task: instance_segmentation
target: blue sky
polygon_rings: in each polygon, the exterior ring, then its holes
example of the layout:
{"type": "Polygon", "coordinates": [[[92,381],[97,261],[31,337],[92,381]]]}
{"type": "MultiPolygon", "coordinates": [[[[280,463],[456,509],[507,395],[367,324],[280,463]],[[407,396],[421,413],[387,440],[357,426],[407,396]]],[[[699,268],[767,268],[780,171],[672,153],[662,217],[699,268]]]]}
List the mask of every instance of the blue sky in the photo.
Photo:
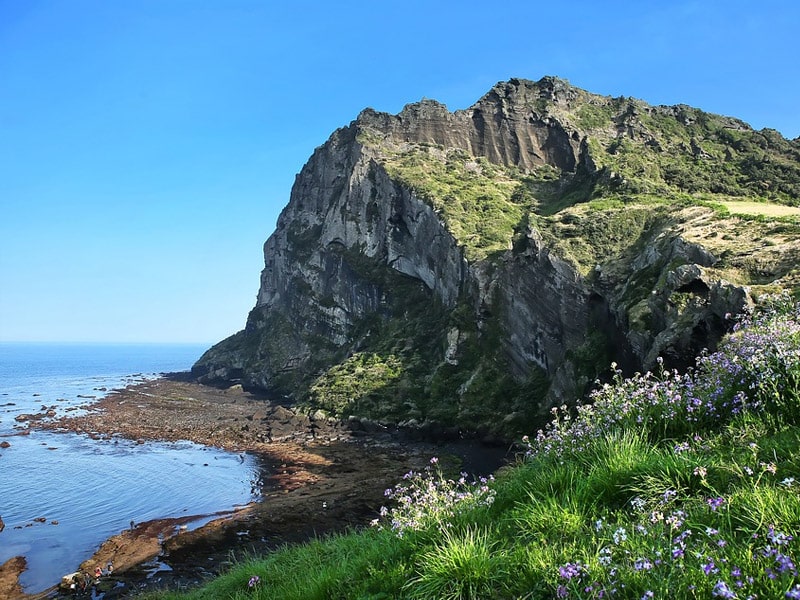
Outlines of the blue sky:
{"type": "Polygon", "coordinates": [[[0,341],[216,342],[242,328],[255,300],[263,261],[262,246],[287,200],[294,178],[314,149],[366,107],[394,113],[424,97],[437,99],[453,110],[468,107],[500,80],[556,75],[596,94],[635,96],[653,104],[685,104],[741,118],[756,128],[772,127],[791,139],[800,135],[800,75],[796,37],[800,27],[800,4],[793,0],[775,1],[555,1],[511,0],[496,3],[462,1],[286,2],[230,0],[0,0],[0,341]]]}

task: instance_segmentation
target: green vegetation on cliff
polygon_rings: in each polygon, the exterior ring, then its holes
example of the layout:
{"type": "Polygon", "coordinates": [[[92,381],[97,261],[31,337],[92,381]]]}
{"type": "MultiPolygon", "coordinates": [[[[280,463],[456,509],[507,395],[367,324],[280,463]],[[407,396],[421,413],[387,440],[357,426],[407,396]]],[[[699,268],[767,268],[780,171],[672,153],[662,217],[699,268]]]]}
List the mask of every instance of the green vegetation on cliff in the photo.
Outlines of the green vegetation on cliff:
{"type": "MultiPolygon", "coordinates": [[[[460,149],[440,147],[429,143],[394,145],[363,131],[362,141],[379,149],[382,163],[391,177],[414,191],[433,206],[471,261],[500,256],[527,225],[542,229],[550,242],[586,274],[597,264],[626,250],[654,217],[690,206],[711,206],[721,210],[720,217],[730,217],[723,207],[749,200],[748,213],[762,219],[787,217],[797,223],[797,211],[780,209],[780,205],[800,206],[800,145],[771,130],[755,131],[741,121],[682,105],[674,107],[652,106],[632,98],[610,98],[591,94],[555,79],[566,89],[572,100],[560,103],[541,95],[534,104],[541,119],[558,121],[581,142],[574,171],[560,170],[545,162],[526,172],[512,165],[494,164],[460,149]],[[570,227],[585,217],[585,227],[570,227]]],[[[743,211],[734,211],[741,219],[743,211]]]]}
{"type": "Polygon", "coordinates": [[[419,281],[398,274],[356,252],[345,252],[344,260],[363,277],[377,283],[386,291],[386,316],[374,315],[361,321],[354,334],[359,350],[317,375],[309,385],[309,391],[302,404],[310,411],[320,409],[336,417],[359,416],[383,422],[432,422],[471,431],[490,423],[494,434],[509,436],[540,420],[533,407],[544,397],[548,384],[544,373],[537,371],[524,381],[517,381],[508,374],[500,348],[496,325],[480,334],[470,318],[471,309],[463,304],[450,311],[433,298],[419,281]],[[448,332],[456,332],[458,350],[448,363],[441,358],[448,348],[448,332]],[[498,413],[507,417],[503,423],[496,423],[498,413]]]}
{"type": "Polygon", "coordinates": [[[388,493],[389,507],[376,516],[375,526],[284,548],[264,557],[252,557],[234,566],[229,573],[194,591],[151,595],[164,600],[237,599],[280,600],[409,599],[480,599],[621,598],[800,598],[800,537],[800,421],[800,310],[785,297],[771,299],[773,308],[744,322],[712,353],[702,354],[694,371],[646,373],[625,379],[617,371],[614,381],[597,388],[589,403],[574,410],[556,410],[550,426],[523,441],[519,462],[486,481],[448,476],[433,460],[429,470],[411,474],[388,493]]]}
{"type": "Polygon", "coordinates": [[[510,234],[530,207],[525,205],[525,199],[514,193],[520,184],[507,170],[482,158],[476,158],[461,150],[439,148],[428,145],[422,145],[399,152],[389,152],[384,165],[391,177],[409,188],[430,203],[448,226],[453,236],[465,246],[468,260],[479,260],[494,252],[501,252],[508,249],[510,234]]]}

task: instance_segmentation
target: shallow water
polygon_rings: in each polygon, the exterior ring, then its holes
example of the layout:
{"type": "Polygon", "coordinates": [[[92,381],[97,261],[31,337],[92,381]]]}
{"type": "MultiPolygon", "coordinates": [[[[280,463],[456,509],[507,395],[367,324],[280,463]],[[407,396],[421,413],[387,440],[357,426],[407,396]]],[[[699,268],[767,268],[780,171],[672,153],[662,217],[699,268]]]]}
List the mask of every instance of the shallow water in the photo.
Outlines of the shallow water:
{"type": "Polygon", "coordinates": [[[141,522],[159,518],[210,515],[189,525],[198,527],[218,511],[230,510],[258,498],[262,473],[258,460],[253,456],[220,451],[187,442],[138,444],[124,439],[96,440],[80,434],[32,431],[27,435],[18,435],[27,425],[14,419],[19,415],[39,412],[44,407],[54,407],[59,415],[92,401],[84,396],[102,396],[107,391],[156,375],[157,371],[186,370],[203,349],[188,347],[89,347],[0,344],[0,441],[10,442],[10,447],[0,450],[0,514],[6,526],[0,534],[0,564],[15,556],[25,556],[29,566],[20,579],[26,593],[36,593],[58,583],[62,575],[74,571],[107,538],[129,527],[131,521],[141,522]]]}

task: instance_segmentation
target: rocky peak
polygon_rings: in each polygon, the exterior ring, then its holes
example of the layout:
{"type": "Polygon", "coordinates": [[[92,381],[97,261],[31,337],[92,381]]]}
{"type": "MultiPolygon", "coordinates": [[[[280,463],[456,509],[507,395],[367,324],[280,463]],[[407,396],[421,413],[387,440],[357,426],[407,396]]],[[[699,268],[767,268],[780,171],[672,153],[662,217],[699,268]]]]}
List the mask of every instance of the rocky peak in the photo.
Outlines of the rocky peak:
{"type": "Polygon", "coordinates": [[[575,401],[613,360],[629,369],[649,368],[660,355],[676,366],[691,364],[698,349],[713,346],[738,313],[748,309],[755,295],[779,284],[797,286],[800,227],[795,221],[747,221],[726,212],[731,196],[800,204],[800,161],[795,144],[769,132],[755,132],[740,121],[685,107],[652,107],[639,100],[594,95],[553,76],[534,82],[519,78],[499,83],[468,109],[452,112],[434,99],[407,104],[397,116],[367,109],[315,151],[296,179],[288,203],[265,245],[259,297],[244,330],[208,350],[193,371],[208,382],[237,381],[337,415],[358,415],[388,422],[441,423],[470,430],[525,431],[554,403],[575,401]]]}

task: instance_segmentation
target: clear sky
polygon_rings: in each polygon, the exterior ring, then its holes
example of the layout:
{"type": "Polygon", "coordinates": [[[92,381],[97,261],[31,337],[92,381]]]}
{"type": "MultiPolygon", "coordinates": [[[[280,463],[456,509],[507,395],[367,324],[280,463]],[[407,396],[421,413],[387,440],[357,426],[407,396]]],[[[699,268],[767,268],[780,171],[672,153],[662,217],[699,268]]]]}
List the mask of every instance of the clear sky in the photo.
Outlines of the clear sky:
{"type": "Polygon", "coordinates": [[[468,0],[346,1],[196,0],[0,0],[0,341],[216,342],[242,328],[255,300],[263,259],[261,246],[274,229],[278,213],[287,202],[294,177],[317,146],[366,107],[394,113],[424,97],[440,100],[452,110],[468,107],[500,80],[556,75],[597,94],[633,96],[654,104],[688,104],[712,112],[739,117],[756,128],[771,127],[790,139],[800,136],[800,4],[794,0],[605,1],[601,0],[472,2],[468,0]]]}

